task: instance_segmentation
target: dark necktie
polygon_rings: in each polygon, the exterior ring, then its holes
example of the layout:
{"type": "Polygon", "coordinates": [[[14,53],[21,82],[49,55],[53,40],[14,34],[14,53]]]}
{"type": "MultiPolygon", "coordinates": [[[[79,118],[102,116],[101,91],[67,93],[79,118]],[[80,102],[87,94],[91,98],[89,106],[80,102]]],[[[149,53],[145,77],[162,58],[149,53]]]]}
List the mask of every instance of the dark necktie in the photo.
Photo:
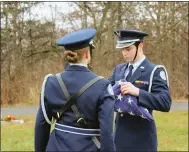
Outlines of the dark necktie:
{"type": "Polygon", "coordinates": [[[127,82],[129,82],[131,78],[132,74],[133,65],[130,65],[129,68],[129,72],[126,78],[127,82]]]}

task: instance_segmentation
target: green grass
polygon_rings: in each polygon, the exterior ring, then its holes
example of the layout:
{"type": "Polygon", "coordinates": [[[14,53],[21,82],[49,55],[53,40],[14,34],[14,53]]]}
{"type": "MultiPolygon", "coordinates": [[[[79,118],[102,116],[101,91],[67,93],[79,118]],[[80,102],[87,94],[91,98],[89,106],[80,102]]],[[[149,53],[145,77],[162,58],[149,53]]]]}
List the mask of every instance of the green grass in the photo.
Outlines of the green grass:
{"type": "Polygon", "coordinates": [[[169,113],[155,112],[154,114],[156,122],[157,127],[158,139],[159,146],[158,149],[160,151],[188,151],[188,111],[170,111],[169,113]]]}
{"type": "MultiPolygon", "coordinates": [[[[161,151],[188,151],[188,111],[172,111],[168,113],[157,112],[153,112],[155,117],[157,127],[159,144],[158,150],[161,151]]],[[[1,127],[1,150],[4,151],[33,151],[34,149],[34,128],[35,116],[26,116],[22,117],[18,117],[18,119],[23,119],[25,120],[25,124],[2,124],[1,127]]]]}
{"type": "Polygon", "coordinates": [[[1,124],[1,150],[4,151],[22,151],[20,150],[27,151],[33,151],[34,149],[34,129],[34,125],[35,117],[33,116],[26,116],[22,117],[15,117],[18,119],[24,119],[25,123],[23,124],[1,124]]]}

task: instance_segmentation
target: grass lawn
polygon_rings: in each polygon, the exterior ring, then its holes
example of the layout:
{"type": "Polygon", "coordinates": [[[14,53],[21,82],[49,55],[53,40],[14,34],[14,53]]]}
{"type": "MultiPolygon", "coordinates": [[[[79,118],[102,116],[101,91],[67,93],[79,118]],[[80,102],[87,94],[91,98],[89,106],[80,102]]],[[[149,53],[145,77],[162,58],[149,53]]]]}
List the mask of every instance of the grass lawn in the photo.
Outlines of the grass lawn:
{"type": "MultiPolygon", "coordinates": [[[[158,150],[161,151],[188,151],[188,111],[172,111],[168,113],[156,112],[154,112],[154,116],[156,121],[157,128],[159,141],[159,146],[158,150]]],[[[1,127],[1,151],[34,151],[34,128],[35,116],[26,116],[22,117],[18,117],[18,119],[24,119],[26,123],[22,124],[2,124],[1,127]]]]}
{"type": "Polygon", "coordinates": [[[155,112],[154,114],[156,122],[157,128],[158,138],[159,148],[158,146],[158,151],[188,151],[188,111],[170,111],[169,113],[155,112]]]}

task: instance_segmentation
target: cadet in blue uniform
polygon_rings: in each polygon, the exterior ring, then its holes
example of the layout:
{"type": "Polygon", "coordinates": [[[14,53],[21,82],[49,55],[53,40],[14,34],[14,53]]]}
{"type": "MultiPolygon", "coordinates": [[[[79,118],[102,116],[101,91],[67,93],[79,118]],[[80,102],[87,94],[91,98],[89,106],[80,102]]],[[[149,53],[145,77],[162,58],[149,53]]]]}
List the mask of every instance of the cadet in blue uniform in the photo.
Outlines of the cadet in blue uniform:
{"type": "Polygon", "coordinates": [[[45,77],[42,88],[40,104],[36,119],[35,130],[35,151],[39,152],[46,151],[100,151],[115,151],[115,147],[113,135],[113,126],[114,104],[114,98],[112,88],[110,82],[90,71],[87,66],[91,59],[92,48],[94,47],[92,40],[96,33],[96,30],[92,28],[84,29],[70,33],[59,39],[56,43],[60,46],[64,46],[65,50],[64,55],[69,63],[69,65],[65,71],[55,75],[50,74],[45,77]],[[79,89],[83,93],[79,95],[79,97],[74,99],[74,104],[68,106],[67,111],[66,109],[61,116],[61,110],[66,108],[67,102],[70,103],[72,98],[79,89]],[[92,85],[85,91],[81,90],[84,85],[95,78],[96,82],[92,85]],[[50,134],[50,131],[53,118],[56,118],[55,128],[50,134]],[[68,99],[72,96],[70,100],[68,99]]]}
{"type": "MultiPolygon", "coordinates": [[[[113,33],[118,37],[116,48],[120,49],[124,58],[127,62],[116,66],[110,78],[109,79],[112,85],[116,83],[121,79],[126,78],[127,82],[121,84],[121,90],[122,94],[128,94],[136,96],[138,99],[138,105],[142,106],[148,109],[151,114],[153,110],[168,112],[170,109],[171,103],[171,99],[169,90],[168,85],[168,76],[165,67],[161,65],[156,65],[152,63],[147,59],[143,53],[143,38],[149,34],[140,31],[132,30],[117,30],[113,33]]],[[[157,137],[156,126],[154,121],[149,121],[138,116],[134,116],[129,114],[121,114],[117,113],[116,122],[115,139],[116,151],[157,151],[157,137]]]]}

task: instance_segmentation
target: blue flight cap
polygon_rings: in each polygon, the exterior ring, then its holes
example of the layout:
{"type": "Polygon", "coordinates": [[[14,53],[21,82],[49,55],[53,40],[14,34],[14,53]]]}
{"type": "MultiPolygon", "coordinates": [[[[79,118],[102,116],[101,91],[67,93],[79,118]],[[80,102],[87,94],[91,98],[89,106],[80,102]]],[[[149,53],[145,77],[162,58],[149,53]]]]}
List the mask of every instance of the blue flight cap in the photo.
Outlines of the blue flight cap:
{"type": "Polygon", "coordinates": [[[118,37],[116,48],[122,48],[127,47],[134,44],[134,43],[138,41],[142,42],[144,37],[147,36],[148,36],[148,34],[144,32],[135,30],[116,30],[115,32],[114,30],[114,34],[118,37]]]}
{"type": "Polygon", "coordinates": [[[92,28],[86,28],[88,29],[83,29],[76,31],[70,33],[65,35],[56,41],[56,44],[59,46],[64,46],[65,50],[78,50],[84,48],[88,46],[92,46],[92,48],[94,48],[93,41],[94,40],[92,40],[96,33],[96,29],[92,28]]]}

